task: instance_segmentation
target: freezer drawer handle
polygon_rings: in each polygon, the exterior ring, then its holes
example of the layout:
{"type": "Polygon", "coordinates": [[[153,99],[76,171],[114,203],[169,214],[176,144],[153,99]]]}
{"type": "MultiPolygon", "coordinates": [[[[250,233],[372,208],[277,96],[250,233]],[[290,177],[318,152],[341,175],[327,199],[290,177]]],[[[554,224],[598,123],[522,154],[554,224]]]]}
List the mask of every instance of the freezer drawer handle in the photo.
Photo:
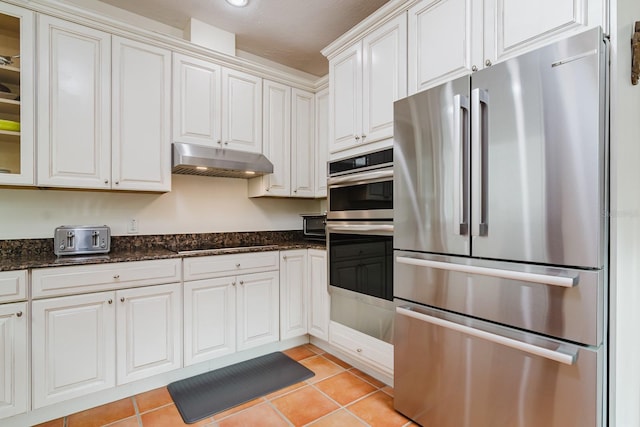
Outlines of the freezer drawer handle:
{"type": "Polygon", "coordinates": [[[397,262],[403,264],[447,270],[472,274],[484,275],[489,276],[544,284],[570,288],[577,285],[579,281],[579,276],[568,277],[566,276],[556,276],[499,269],[484,267],[457,264],[446,262],[428,260],[405,257],[396,257],[397,262]]]}
{"type": "Polygon", "coordinates": [[[397,314],[410,317],[468,335],[505,346],[531,354],[546,358],[561,363],[568,365],[574,365],[577,359],[577,353],[572,354],[551,350],[513,339],[480,330],[449,321],[427,315],[402,307],[396,307],[397,314]]]}

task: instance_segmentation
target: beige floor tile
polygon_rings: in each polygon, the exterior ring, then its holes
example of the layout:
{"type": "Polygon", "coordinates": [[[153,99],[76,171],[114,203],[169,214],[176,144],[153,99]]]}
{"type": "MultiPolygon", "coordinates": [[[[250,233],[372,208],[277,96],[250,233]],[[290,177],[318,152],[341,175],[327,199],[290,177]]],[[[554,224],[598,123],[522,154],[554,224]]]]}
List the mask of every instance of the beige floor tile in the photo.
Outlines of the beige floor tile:
{"type": "Polygon", "coordinates": [[[307,386],[272,401],[273,405],[295,426],[301,426],[309,423],[337,409],[337,405],[311,386],[307,386]]]}
{"type": "Polygon", "coordinates": [[[71,415],[67,417],[67,427],[98,427],[131,417],[135,415],[135,411],[132,398],[126,398],[71,415]]]}

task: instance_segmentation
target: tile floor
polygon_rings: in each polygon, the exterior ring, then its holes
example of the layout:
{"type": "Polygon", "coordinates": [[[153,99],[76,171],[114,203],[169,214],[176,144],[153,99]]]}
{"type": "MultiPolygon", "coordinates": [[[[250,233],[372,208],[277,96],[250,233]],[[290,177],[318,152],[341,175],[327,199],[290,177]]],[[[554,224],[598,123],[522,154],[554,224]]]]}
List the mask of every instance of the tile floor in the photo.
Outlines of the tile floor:
{"type": "MultiPolygon", "coordinates": [[[[377,427],[416,426],[412,422],[393,410],[393,389],[313,345],[307,344],[284,352],[313,371],[315,376],[305,381],[212,416],[189,426],[222,427],[258,426],[262,427],[299,426],[330,427],[368,426],[377,427]]],[[[167,390],[163,387],[42,424],[37,427],[170,427],[185,426],[167,390]]]]}

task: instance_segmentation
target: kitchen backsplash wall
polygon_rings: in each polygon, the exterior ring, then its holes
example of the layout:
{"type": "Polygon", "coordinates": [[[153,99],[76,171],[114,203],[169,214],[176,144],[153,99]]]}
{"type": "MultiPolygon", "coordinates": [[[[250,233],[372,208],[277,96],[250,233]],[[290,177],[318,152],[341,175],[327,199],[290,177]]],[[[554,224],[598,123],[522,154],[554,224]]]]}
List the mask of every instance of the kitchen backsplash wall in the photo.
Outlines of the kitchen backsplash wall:
{"type": "Polygon", "coordinates": [[[289,230],[301,229],[300,213],[320,211],[320,200],[285,199],[267,198],[251,199],[247,197],[247,181],[242,179],[219,178],[179,175],[172,175],[172,192],[163,194],[151,194],[141,193],[19,189],[0,189],[0,239],[43,238],[53,237],[54,228],[60,225],[101,224],[109,225],[114,236],[127,234],[127,224],[134,218],[138,223],[138,234],[170,234],[242,231],[289,230]]]}

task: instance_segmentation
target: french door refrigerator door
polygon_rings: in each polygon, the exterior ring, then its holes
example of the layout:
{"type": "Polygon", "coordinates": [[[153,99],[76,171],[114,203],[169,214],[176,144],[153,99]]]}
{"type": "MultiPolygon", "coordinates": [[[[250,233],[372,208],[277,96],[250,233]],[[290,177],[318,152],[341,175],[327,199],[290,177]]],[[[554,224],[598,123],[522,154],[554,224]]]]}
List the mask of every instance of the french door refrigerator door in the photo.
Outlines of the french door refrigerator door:
{"type": "Polygon", "coordinates": [[[470,78],[466,76],[398,101],[394,105],[394,219],[395,227],[394,248],[400,249],[463,255],[470,255],[469,220],[469,175],[468,171],[469,155],[469,122],[470,118],[469,99],[470,78]]]}
{"type": "Polygon", "coordinates": [[[599,268],[604,266],[603,254],[606,238],[604,230],[606,211],[605,195],[606,73],[605,61],[606,51],[600,29],[596,28],[474,73],[471,80],[471,179],[472,209],[471,213],[472,255],[478,257],[558,265],[599,268]]]}
{"type": "Polygon", "coordinates": [[[421,425],[444,427],[484,427],[507,426],[530,427],[595,427],[603,425],[602,372],[604,361],[603,348],[576,345],[413,304],[400,304],[395,321],[394,396],[395,408],[421,425]]]}

